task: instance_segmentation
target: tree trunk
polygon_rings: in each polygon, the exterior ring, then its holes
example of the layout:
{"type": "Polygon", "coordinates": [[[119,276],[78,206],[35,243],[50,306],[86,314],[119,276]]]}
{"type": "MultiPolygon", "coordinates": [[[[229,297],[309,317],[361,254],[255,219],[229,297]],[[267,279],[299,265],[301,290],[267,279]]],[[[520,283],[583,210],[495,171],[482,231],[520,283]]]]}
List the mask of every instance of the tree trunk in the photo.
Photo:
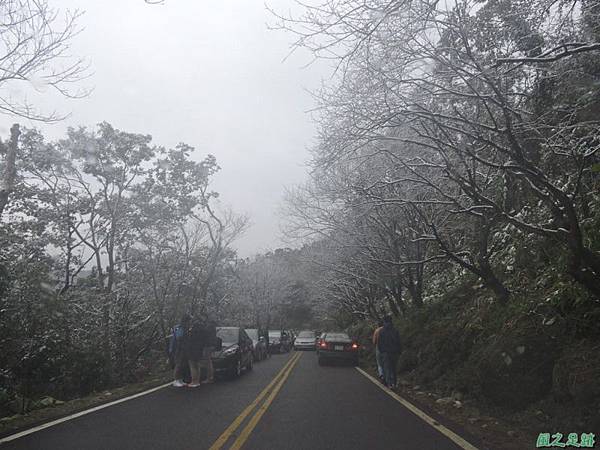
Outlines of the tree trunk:
{"type": "Polygon", "coordinates": [[[415,272],[413,277],[413,269],[410,267],[407,268],[408,274],[408,284],[407,288],[409,291],[412,301],[413,306],[418,309],[422,307],[423,303],[422,296],[422,271],[419,271],[419,267],[415,267],[415,272]]]}
{"type": "Polygon", "coordinates": [[[487,262],[481,264],[480,275],[484,285],[493,291],[498,301],[502,304],[506,304],[508,301],[510,296],[510,292],[504,285],[497,277],[487,262]]]}
{"type": "Polygon", "coordinates": [[[8,203],[9,197],[14,189],[14,184],[16,176],[16,156],[18,148],[18,142],[20,134],[20,129],[18,124],[14,124],[11,128],[11,137],[8,145],[5,163],[5,168],[2,181],[2,185],[0,187],[0,218],[3,212],[3,211],[8,203]]]}
{"type": "Polygon", "coordinates": [[[395,292],[393,297],[388,295],[388,304],[390,308],[391,312],[394,317],[400,317],[401,315],[400,308],[399,310],[399,305],[403,305],[403,301],[401,297],[402,294],[401,287],[398,287],[395,292]],[[396,296],[400,297],[400,301],[399,303],[396,297],[396,296]]]}
{"type": "Polygon", "coordinates": [[[586,248],[579,247],[575,249],[571,249],[572,256],[570,266],[568,271],[573,278],[582,285],[593,295],[600,300],[600,258],[590,250],[586,248]]]}

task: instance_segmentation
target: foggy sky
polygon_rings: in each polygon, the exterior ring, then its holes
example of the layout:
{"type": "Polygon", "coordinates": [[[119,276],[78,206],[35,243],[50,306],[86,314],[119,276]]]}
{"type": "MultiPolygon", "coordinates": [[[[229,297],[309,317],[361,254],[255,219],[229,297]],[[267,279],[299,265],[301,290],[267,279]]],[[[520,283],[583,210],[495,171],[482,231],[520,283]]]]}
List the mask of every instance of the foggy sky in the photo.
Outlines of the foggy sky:
{"type": "MultiPolygon", "coordinates": [[[[307,111],[314,107],[312,97],[305,91],[316,89],[327,72],[323,64],[302,68],[310,59],[310,55],[298,53],[284,62],[292,37],[283,33],[268,30],[266,24],[275,21],[265,9],[263,0],[166,0],[163,5],[148,5],[142,0],[55,0],[50,3],[60,9],[81,9],[86,11],[79,23],[85,28],[72,44],[72,53],[89,58],[93,75],[82,84],[95,88],[88,98],[67,101],[48,92],[36,96],[34,101],[41,109],[72,113],[68,119],[55,125],[42,125],[19,119],[1,117],[1,135],[6,136],[11,123],[16,121],[42,129],[50,139],[61,137],[68,126],[83,125],[91,127],[103,120],[124,131],[152,134],[154,144],[169,147],[184,142],[196,148],[195,158],[199,160],[209,153],[214,154],[221,168],[212,186],[220,193],[222,203],[250,216],[252,226],[235,245],[242,257],[281,245],[276,210],[282,199],[283,187],[303,181],[306,170],[303,165],[309,157],[307,149],[312,144],[315,130],[307,111]]],[[[278,10],[287,11],[292,2],[288,0],[271,1],[278,10]]]]}

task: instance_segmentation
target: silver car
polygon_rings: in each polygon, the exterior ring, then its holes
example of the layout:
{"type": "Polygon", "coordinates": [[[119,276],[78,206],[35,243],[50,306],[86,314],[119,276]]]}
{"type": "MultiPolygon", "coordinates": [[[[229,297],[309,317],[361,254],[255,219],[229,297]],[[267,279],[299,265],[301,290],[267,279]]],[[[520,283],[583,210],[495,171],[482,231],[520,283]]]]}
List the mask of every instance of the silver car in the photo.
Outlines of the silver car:
{"type": "Polygon", "coordinates": [[[316,350],[316,335],[314,331],[301,331],[297,336],[294,342],[294,350],[316,350]]]}

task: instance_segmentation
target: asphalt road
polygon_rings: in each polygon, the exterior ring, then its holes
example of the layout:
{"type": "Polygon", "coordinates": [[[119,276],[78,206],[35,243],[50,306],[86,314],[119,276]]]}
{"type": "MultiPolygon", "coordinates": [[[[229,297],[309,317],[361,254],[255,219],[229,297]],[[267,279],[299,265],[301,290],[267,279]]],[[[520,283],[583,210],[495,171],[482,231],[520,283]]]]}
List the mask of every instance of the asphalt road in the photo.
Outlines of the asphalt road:
{"type": "Polygon", "coordinates": [[[235,448],[263,450],[276,449],[372,449],[441,450],[461,448],[438,430],[416,416],[353,367],[340,365],[319,367],[314,352],[302,352],[298,354],[275,355],[268,360],[255,364],[254,369],[236,380],[224,381],[194,389],[167,387],[146,395],[67,421],[0,445],[0,449],[18,449],[103,450],[124,449],[133,450],[235,448]],[[222,446],[213,446],[220,436],[222,446]]]}

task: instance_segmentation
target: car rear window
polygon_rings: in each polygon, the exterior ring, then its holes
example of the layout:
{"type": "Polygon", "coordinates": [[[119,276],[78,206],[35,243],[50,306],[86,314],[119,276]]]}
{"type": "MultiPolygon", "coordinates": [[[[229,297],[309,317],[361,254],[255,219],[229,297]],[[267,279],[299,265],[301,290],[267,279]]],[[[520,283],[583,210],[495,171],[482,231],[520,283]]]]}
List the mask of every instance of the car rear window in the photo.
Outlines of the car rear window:
{"type": "Polygon", "coordinates": [[[303,331],[299,333],[297,337],[300,338],[313,338],[315,337],[315,333],[313,332],[307,331],[303,331]]]}
{"type": "Polygon", "coordinates": [[[350,340],[349,336],[347,334],[343,333],[328,333],[325,335],[325,339],[328,340],[350,340]]]}
{"type": "Polygon", "coordinates": [[[238,328],[221,328],[217,330],[217,335],[222,341],[223,345],[237,344],[239,340],[238,332],[238,328]]]}

